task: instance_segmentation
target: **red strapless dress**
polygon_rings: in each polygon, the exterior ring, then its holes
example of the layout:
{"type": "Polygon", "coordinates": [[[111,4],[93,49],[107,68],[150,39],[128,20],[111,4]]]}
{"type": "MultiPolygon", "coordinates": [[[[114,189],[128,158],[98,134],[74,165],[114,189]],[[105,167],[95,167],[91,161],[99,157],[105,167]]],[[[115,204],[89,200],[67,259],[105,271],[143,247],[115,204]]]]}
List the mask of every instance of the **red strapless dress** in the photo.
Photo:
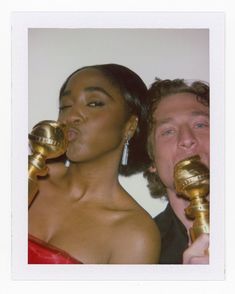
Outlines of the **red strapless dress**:
{"type": "Polygon", "coordinates": [[[28,264],[81,264],[83,263],[79,261],[72,257],[67,253],[66,252],[51,245],[33,236],[29,235],[28,240],[28,264]]]}

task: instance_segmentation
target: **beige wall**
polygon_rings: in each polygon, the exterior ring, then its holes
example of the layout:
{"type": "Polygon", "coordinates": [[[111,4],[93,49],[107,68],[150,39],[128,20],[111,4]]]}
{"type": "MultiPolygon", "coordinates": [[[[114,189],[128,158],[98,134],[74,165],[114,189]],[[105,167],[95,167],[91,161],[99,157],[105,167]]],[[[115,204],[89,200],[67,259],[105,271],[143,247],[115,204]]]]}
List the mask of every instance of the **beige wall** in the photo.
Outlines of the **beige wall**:
{"type": "MultiPolygon", "coordinates": [[[[60,87],[68,75],[75,70],[83,66],[88,65],[106,63],[117,63],[122,64],[130,68],[139,74],[148,86],[153,82],[155,77],[163,78],[176,78],[197,79],[209,81],[209,29],[57,29],[36,29],[29,29],[28,38],[28,78],[29,82],[28,89],[28,112],[29,116],[28,126],[30,131],[33,125],[41,120],[57,118],[58,104],[58,95],[60,87]]],[[[126,189],[152,216],[156,215],[163,209],[166,204],[161,200],[154,199],[149,195],[146,183],[141,174],[130,178],[121,178],[122,183],[126,189]]]]}

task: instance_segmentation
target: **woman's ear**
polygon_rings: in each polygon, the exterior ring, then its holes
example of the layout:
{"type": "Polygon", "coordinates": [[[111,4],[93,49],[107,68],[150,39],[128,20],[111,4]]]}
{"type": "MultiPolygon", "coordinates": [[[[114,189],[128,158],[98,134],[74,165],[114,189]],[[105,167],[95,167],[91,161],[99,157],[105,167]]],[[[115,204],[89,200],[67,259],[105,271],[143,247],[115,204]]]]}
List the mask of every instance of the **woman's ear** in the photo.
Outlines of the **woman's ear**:
{"type": "Polygon", "coordinates": [[[138,117],[136,115],[132,115],[129,119],[126,126],[125,131],[125,137],[131,139],[135,133],[136,130],[138,125],[138,117]]]}

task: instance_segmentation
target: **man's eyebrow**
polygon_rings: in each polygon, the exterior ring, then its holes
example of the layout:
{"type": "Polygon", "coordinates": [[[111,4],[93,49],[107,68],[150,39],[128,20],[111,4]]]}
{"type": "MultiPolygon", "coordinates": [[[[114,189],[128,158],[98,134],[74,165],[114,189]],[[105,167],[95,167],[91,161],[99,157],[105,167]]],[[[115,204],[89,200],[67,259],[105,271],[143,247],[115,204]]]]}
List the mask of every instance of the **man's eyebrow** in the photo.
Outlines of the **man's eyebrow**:
{"type": "Polygon", "coordinates": [[[192,111],[191,115],[192,114],[194,116],[202,116],[209,117],[209,110],[208,112],[206,111],[192,111]]]}
{"type": "Polygon", "coordinates": [[[153,124],[157,127],[162,126],[160,125],[166,124],[172,122],[173,122],[173,118],[169,117],[167,118],[161,119],[159,120],[155,119],[153,120],[153,124]]]}
{"type": "MultiPolygon", "coordinates": [[[[173,123],[174,122],[174,118],[172,117],[167,117],[165,118],[157,120],[159,119],[153,119],[153,122],[152,123],[157,127],[158,127],[165,124],[169,123],[173,123]]],[[[193,117],[201,116],[205,116],[203,117],[209,118],[209,110],[208,112],[204,111],[196,110],[198,111],[192,111],[191,114],[193,117]]]]}
{"type": "Polygon", "coordinates": [[[89,86],[91,87],[87,87],[83,90],[86,92],[97,92],[97,91],[102,93],[104,94],[113,100],[114,100],[113,96],[107,92],[104,88],[97,86],[89,86]]]}

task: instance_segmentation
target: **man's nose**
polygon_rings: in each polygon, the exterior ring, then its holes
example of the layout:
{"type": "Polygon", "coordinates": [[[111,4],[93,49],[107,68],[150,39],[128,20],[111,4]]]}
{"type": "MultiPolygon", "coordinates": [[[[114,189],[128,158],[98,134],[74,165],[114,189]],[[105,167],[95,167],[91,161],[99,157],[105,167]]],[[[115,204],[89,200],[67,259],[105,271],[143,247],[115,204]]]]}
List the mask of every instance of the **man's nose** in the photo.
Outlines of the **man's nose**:
{"type": "Polygon", "coordinates": [[[193,131],[190,127],[191,126],[182,126],[180,129],[178,137],[178,145],[180,148],[187,149],[192,149],[196,146],[197,142],[197,140],[193,131]]]}

